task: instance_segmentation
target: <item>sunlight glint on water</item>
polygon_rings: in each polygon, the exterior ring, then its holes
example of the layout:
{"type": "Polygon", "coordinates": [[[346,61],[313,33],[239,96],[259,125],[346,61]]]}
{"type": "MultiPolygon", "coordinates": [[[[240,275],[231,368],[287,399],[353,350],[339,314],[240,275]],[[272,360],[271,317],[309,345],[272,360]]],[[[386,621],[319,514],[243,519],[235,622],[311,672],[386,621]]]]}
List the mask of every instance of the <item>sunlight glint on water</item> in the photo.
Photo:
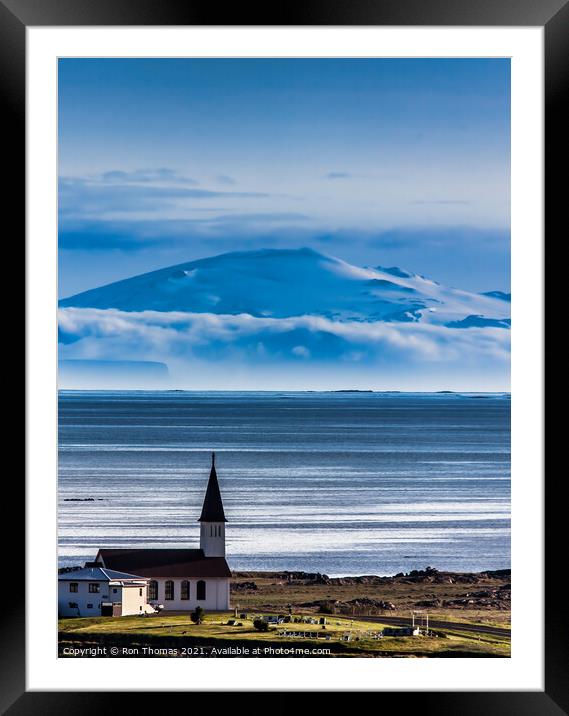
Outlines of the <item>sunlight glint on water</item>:
{"type": "Polygon", "coordinates": [[[234,570],[300,569],[330,574],[388,574],[431,566],[461,572],[510,567],[510,397],[502,394],[315,393],[73,392],[60,393],[59,454],[59,556],[61,565],[92,559],[98,547],[197,546],[199,531],[197,521],[209,470],[210,450],[218,453],[217,466],[227,517],[228,561],[234,570]]]}

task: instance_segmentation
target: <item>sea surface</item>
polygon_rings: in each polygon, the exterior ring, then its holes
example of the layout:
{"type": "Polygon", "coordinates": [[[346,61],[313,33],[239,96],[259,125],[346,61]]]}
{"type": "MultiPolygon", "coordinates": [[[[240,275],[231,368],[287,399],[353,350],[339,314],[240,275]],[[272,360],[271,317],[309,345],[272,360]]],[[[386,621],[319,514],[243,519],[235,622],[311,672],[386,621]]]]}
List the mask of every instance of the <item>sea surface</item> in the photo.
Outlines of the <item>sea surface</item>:
{"type": "Polygon", "coordinates": [[[300,570],[321,572],[331,576],[366,574],[387,575],[426,567],[462,571],[510,568],[510,394],[318,392],[225,392],[61,391],[59,398],[59,565],[78,564],[95,556],[98,547],[198,547],[198,519],[210,469],[210,454],[213,449],[227,518],[227,558],[232,570],[300,570]]]}

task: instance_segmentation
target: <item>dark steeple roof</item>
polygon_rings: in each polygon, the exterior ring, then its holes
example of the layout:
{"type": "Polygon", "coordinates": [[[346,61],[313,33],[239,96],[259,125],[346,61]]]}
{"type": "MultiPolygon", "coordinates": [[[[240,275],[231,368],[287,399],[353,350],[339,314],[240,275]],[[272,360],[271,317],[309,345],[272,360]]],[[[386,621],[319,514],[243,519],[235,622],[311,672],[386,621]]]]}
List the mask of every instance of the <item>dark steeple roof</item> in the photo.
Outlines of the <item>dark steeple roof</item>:
{"type": "Polygon", "coordinates": [[[207,488],[202,509],[201,515],[198,521],[202,522],[226,522],[219,486],[215,466],[215,453],[212,451],[212,461],[210,474],[207,488]]]}

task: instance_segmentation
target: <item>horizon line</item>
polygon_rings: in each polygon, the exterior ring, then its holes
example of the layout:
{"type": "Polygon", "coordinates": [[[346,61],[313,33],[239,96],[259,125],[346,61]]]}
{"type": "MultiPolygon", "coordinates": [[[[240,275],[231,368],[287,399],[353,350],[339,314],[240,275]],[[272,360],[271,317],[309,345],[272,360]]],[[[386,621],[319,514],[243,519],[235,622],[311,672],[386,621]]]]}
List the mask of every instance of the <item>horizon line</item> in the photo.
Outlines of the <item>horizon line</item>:
{"type": "Polygon", "coordinates": [[[413,393],[436,394],[459,394],[463,393],[482,394],[511,394],[511,390],[453,390],[449,389],[429,390],[363,389],[348,388],[343,389],[221,389],[178,388],[57,388],[57,392],[167,392],[232,393],[284,393],[288,392],[301,393],[372,393],[399,393],[404,394],[413,393]]]}

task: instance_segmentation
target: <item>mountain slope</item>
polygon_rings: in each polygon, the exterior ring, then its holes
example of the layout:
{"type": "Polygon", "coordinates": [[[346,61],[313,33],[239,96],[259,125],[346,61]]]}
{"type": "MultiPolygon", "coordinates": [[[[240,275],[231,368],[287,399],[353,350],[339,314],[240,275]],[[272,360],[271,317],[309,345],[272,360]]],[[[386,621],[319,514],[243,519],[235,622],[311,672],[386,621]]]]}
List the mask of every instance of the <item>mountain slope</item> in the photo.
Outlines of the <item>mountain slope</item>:
{"type": "Polygon", "coordinates": [[[87,291],[60,301],[60,307],[115,309],[126,312],[154,311],[235,315],[247,314],[254,317],[281,318],[304,316],[318,316],[337,321],[394,322],[400,323],[417,322],[460,328],[488,326],[508,327],[510,304],[497,293],[478,294],[445,287],[416,274],[412,274],[395,267],[360,268],[333,257],[306,248],[295,250],[267,250],[227,253],[158,270],[87,291]]]}

